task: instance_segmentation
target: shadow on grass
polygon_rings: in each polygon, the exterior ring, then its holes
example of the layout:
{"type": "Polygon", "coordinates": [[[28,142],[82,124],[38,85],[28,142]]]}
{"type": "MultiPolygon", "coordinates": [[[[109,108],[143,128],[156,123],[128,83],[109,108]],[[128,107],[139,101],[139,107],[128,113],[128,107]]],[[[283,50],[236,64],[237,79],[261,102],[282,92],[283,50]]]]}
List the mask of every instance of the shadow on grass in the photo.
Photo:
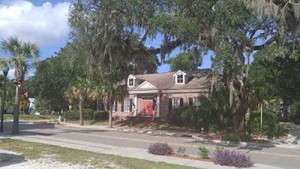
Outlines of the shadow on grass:
{"type": "MultiPolygon", "coordinates": [[[[15,134],[18,135],[38,135],[49,136],[54,134],[56,133],[44,133],[33,131],[35,129],[43,130],[44,129],[53,129],[55,128],[55,124],[51,123],[33,123],[21,121],[19,123],[19,134],[15,134]]],[[[11,121],[8,121],[4,122],[4,133],[7,134],[11,134],[12,128],[12,123],[11,121]]]]}
{"type": "Polygon", "coordinates": [[[8,153],[4,152],[0,152],[0,167],[3,167],[16,164],[26,162],[26,161],[23,155],[15,154],[8,153]]]}

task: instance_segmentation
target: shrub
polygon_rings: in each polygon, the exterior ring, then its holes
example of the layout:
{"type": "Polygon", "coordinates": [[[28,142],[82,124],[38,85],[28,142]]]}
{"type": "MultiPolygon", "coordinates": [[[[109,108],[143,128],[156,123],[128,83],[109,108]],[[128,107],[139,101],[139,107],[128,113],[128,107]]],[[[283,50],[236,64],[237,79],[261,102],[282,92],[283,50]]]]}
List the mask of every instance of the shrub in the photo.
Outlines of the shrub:
{"type": "Polygon", "coordinates": [[[179,127],[183,126],[183,125],[181,117],[182,112],[187,108],[184,107],[179,107],[181,108],[172,109],[167,115],[167,120],[169,124],[179,126],[181,126],[179,127]]]}
{"type": "Polygon", "coordinates": [[[205,147],[203,146],[199,146],[201,147],[198,147],[198,154],[201,158],[206,159],[210,158],[208,157],[209,155],[209,150],[205,147]]]}
{"type": "Polygon", "coordinates": [[[148,152],[152,154],[163,155],[169,155],[173,153],[173,148],[166,143],[153,143],[155,144],[151,144],[148,148],[148,152]]]}
{"type": "MultiPolygon", "coordinates": [[[[97,113],[95,112],[91,109],[84,109],[82,110],[83,112],[83,119],[86,120],[95,120],[95,118],[100,118],[100,120],[106,120],[106,116],[108,120],[108,116],[107,112],[97,112],[97,113]]],[[[79,110],[70,110],[65,112],[64,112],[63,116],[66,120],[75,121],[79,120],[80,116],[79,118],[79,110]]]]}
{"type": "MultiPolygon", "coordinates": [[[[284,134],[284,128],[281,127],[283,126],[280,126],[278,117],[277,117],[276,113],[272,112],[264,112],[263,115],[263,126],[262,130],[263,134],[264,134],[270,137],[276,137],[280,136],[284,134]]],[[[248,120],[247,125],[247,129],[250,134],[253,133],[260,133],[260,112],[252,112],[248,120]]]]}
{"type": "Polygon", "coordinates": [[[296,124],[300,124],[300,101],[295,101],[295,103],[294,101],[290,107],[290,110],[288,114],[289,115],[289,119],[296,124]]]}
{"type": "Polygon", "coordinates": [[[252,140],[251,136],[242,134],[235,133],[231,133],[225,132],[223,135],[222,133],[221,140],[233,142],[251,142],[252,140]]]}
{"type": "MultiPolygon", "coordinates": [[[[83,119],[86,120],[93,120],[93,113],[94,111],[92,109],[86,108],[82,110],[83,114],[83,119]]],[[[79,115],[79,110],[77,110],[77,111],[79,115]]]]}
{"type": "Polygon", "coordinates": [[[218,154],[219,153],[224,150],[224,147],[216,146],[215,150],[214,151],[214,155],[218,154]]]}
{"type": "Polygon", "coordinates": [[[109,113],[105,111],[96,111],[94,112],[93,113],[93,120],[98,121],[103,120],[107,120],[109,117],[109,113]]]}
{"type": "Polygon", "coordinates": [[[186,149],[185,147],[178,147],[177,152],[178,155],[183,156],[185,155],[186,149]]]}
{"type": "Polygon", "coordinates": [[[225,150],[223,150],[215,154],[214,159],[213,157],[213,162],[222,166],[232,166],[240,168],[246,168],[251,167],[255,164],[251,161],[250,157],[240,153],[233,151],[225,150]]]}
{"type": "Polygon", "coordinates": [[[203,96],[198,98],[200,103],[202,103],[198,106],[189,106],[181,107],[174,109],[171,110],[167,115],[167,119],[169,124],[178,126],[182,127],[182,126],[191,128],[199,130],[203,128],[205,132],[208,132],[210,128],[212,130],[210,131],[215,131],[219,129],[223,125],[220,121],[219,115],[220,115],[213,104],[207,97],[203,96]]]}
{"type": "Polygon", "coordinates": [[[79,120],[79,112],[76,110],[70,110],[65,112],[64,111],[63,117],[64,119],[72,121],[76,121],[79,120]]]}

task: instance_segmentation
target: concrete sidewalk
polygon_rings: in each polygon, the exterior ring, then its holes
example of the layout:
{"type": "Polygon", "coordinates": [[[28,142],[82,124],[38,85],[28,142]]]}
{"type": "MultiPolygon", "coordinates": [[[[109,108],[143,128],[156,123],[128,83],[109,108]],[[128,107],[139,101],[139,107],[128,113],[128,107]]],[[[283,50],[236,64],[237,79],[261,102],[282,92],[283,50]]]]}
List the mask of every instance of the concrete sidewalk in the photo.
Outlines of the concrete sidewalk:
{"type": "MultiPolygon", "coordinates": [[[[131,148],[113,146],[99,143],[93,143],[68,139],[61,139],[57,140],[57,138],[50,136],[43,136],[39,135],[31,136],[12,136],[8,134],[0,134],[0,138],[6,138],[17,139],[31,142],[35,142],[53,145],[64,147],[77,149],[104,154],[108,154],[121,156],[126,157],[141,159],[158,162],[162,162],[180,165],[200,168],[215,169],[232,169],[236,167],[230,167],[215,165],[214,163],[197,160],[193,160],[173,157],[169,156],[160,156],[147,153],[147,149],[131,148]]],[[[255,164],[254,169],[276,169],[276,167],[259,164],[255,164]]]]}

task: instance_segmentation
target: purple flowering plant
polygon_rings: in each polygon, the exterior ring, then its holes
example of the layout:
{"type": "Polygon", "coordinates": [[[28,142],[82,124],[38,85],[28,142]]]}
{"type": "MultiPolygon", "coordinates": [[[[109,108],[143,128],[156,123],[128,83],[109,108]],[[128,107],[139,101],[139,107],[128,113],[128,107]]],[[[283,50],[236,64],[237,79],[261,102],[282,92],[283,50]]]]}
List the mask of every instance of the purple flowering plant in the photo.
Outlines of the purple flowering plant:
{"type": "Polygon", "coordinates": [[[214,163],[217,164],[224,166],[234,166],[240,168],[244,168],[253,167],[254,164],[250,158],[250,157],[245,155],[238,152],[226,150],[222,150],[222,151],[217,152],[214,157],[213,160],[214,163]]]}
{"type": "Polygon", "coordinates": [[[152,144],[148,147],[148,152],[152,154],[161,155],[171,155],[173,152],[173,148],[166,143],[158,143],[160,142],[152,144]]]}

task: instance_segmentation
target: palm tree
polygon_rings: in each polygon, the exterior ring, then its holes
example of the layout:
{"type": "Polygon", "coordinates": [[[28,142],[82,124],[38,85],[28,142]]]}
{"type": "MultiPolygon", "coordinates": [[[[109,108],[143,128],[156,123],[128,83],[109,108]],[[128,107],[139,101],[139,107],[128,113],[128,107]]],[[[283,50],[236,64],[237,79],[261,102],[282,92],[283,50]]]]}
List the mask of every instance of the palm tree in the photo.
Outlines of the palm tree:
{"type": "Polygon", "coordinates": [[[29,67],[31,64],[32,59],[39,56],[39,50],[37,45],[33,43],[29,42],[24,42],[19,39],[19,38],[15,37],[11,37],[6,40],[1,41],[1,49],[5,52],[10,54],[10,62],[15,69],[14,76],[15,74],[15,88],[16,92],[15,95],[14,114],[12,130],[12,134],[18,134],[19,132],[19,105],[20,95],[21,85],[24,80],[24,77],[27,72],[29,67]]]}
{"type": "Polygon", "coordinates": [[[64,92],[64,96],[68,99],[68,110],[72,110],[73,108],[73,103],[75,92],[74,94],[73,88],[69,87],[71,88],[69,88],[64,92]]]}
{"type": "Polygon", "coordinates": [[[65,96],[70,100],[73,98],[77,98],[78,100],[78,106],[79,110],[80,122],[79,122],[81,126],[84,125],[83,118],[83,114],[82,110],[84,105],[84,99],[89,96],[95,91],[93,91],[94,86],[92,82],[90,80],[82,78],[78,78],[74,85],[71,85],[68,90],[65,91],[65,96]]]}

